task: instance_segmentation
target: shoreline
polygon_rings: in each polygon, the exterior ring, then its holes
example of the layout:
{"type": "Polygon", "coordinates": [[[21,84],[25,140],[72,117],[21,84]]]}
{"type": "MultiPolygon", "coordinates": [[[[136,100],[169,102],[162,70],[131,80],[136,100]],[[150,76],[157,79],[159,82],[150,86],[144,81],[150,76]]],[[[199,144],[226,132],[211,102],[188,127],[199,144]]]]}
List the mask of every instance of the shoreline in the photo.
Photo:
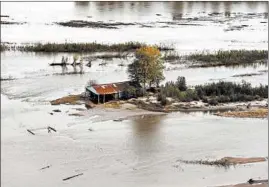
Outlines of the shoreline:
{"type": "MultiPolygon", "coordinates": [[[[129,114],[125,117],[121,118],[122,119],[128,118],[132,116],[146,115],[148,114],[153,115],[166,114],[174,112],[212,112],[214,115],[222,117],[242,117],[243,112],[245,114],[243,117],[258,118],[266,118],[268,113],[268,109],[266,105],[267,100],[246,102],[236,102],[232,103],[220,104],[215,106],[209,105],[200,101],[185,102],[173,103],[169,105],[162,107],[155,103],[143,101],[147,98],[144,97],[136,99],[123,100],[106,102],[105,104],[95,104],[90,101],[85,100],[81,95],[70,95],[51,101],[51,105],[59,105],[63,104],[72,105],[85,105],[85,111],[74,113],[68,115],[77,116],[88,116],[86,111],[95,111],[94,114],[96,115],[100,114],[104,115],[102,111],[109,113],[122,113],[129,114]],[[248,104],[252,106],[251,108],[248,108],[248,104]]],[[[117,119],[120,117],[113,116],[117,119]]]]}

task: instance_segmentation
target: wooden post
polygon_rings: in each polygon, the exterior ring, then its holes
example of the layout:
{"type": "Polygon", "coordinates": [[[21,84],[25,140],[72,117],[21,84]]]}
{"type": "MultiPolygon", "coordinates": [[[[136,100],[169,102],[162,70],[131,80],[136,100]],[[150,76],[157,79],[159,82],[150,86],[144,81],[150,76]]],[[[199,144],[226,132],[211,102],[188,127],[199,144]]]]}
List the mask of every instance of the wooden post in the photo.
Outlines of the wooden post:
{"type": "Polygon", "coordinates": [[[98,105],[99,103],[99,96],[101,95],[98,95],[98,105]]]}
{"type": "Polygon", "coordinates": [[[103,103],[105,103],[105,95],[104,93],[103,99],[103,103]]]}

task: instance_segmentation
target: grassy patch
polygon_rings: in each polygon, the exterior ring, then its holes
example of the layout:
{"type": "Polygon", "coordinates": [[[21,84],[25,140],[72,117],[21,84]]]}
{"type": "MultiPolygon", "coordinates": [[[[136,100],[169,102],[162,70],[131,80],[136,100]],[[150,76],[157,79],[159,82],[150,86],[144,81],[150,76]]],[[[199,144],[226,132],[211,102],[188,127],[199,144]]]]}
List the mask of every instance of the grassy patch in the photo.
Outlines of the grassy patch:
{"type": "Polygon", "coordinates": [[[1,44],[0,47],[0,51],[5,51],[9,48],[4,44],[1,44]]]}
{"type": "Polygon", "coordinates": [[[205,53],[202,53],[192,54],[187,57],[188,59],[189,60],[198,62],[199,64],[194,65],[191,67],[211,67],[209,66],[232,65],[251,64],[256,63],[267,64],[268,52],[267,50],[231,50],[229,51],[217,51],[217,52],[213,54],[204,52],[205,53]]]}
{"type": "Polygon", "coordinates": [[[127,53],[117,53],[115,54],[104,54],[100,55],[92,56],[83,57],[84,60],[94,60],[98,59],[109,60],[114,58],[125,59],[130,55],[127,53]]]}
{"type": "Polygon", "coordinates": [[[100,21],[98,22],[89,21],[77,20],[69,20],[71,21],[63,22],[56,22],[56,24],[63,26],[70,27],[85,28],[83,27],[92,28],[97,28],[114,29],[118,29],[117,25],[118,26],[135,25],[135,23],[125,23],[121,22],[109,23],[105,23],[100,21]]]}
{"type": "MultiPolygon", "coordinates": [[[[90,43],[61,43],[63,44],[57,43],[48,43],[44,44],[38,43],[40,44],[32,45],[18,46],[17,49],[21,51],[38,52],[121,52],[134,51],[137,49],[143,47],[141,46],[146,46],[146,44],[137,42],[129,42],[117,44],[102,44],[94,42],[90,43]]],[[[168,46],[164,46],[164,45],[160,46],[154,45],[160,50],[164,51],[173,50],[173,48],[168,46]]]]}
{"type": "Polygon", "coordinates": [[[163,60],[166,61],[170,62],[173,61],[177,61],[181,59],[181,57],[178,53],[174,52],[169,52],[171,53],[165,53],[163,57],[163,60]]]}
{"type": "Polygon", "coordinates": [[[81,96],[79,95],[71,95],[67,96],[54,100],[50,102],[52,106],[53,105],[68,104],[77,104],[78,101],[81,100],[81,96]]]}
{"type": "Polygon", "coordinates": [[[266,118],[268,115],[268,108],[258,108],[260,109],[255,109],[247,111],[232,111],[228,112],[218,113],[216,115],[225,117],[229,117],[246,118],[266,118]]]}

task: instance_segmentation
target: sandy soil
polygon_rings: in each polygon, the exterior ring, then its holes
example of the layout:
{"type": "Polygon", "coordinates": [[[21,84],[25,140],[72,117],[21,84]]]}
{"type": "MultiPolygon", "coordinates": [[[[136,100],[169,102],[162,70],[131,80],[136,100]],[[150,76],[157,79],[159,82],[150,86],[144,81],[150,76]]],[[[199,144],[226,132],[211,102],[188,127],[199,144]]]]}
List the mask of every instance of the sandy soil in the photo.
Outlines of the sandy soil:
{"type": "Polygon", "coordinates": [[[136,117],[141,117],[155,115],[165,115],[165,113],[161,112],[156,112],[148,111],[141,109],[138,108],[134,105],[126,103],[127,104],[123,104],[118,108],[113,108],[107,107],[103,105],[100,105],[92,109],[78,113],[83,116],[93,118],[92,121],[95,122],[105,121],[112,120],[116,120],[120,121],[130,119],[136,117]]]}
{"type": "Polygon", "coordinates": [[[96,108],[90,112],[77,112],[68,115],[75,116],[101,116],[105,120],[109,120],[117,118],[115,114],[120,112],[123,115],[122,118],[128,118],[132,116],[143,115],[157,115],[170,112],[174,112],[178,111],[185,112],[208,111],[220,111],[214,115],[225,117],[255,118],[266,118],[268,114],[268,108],[264,106],[266,106],[268,100],[245,102],[246,103],[241,102],[233,103],[218,104],[217,106],[212,106],[207,104],[200,101],[184,102],[176,102],[171,98],[169,98],[173,103],[164,107],[159,104],[156,97],[152,96],[147,98],[143,97],[135,99],[131,99],[127,101],[113,101],[102,104],[96,105],[89,101],[85,101],[81,95],[70,95],[51,101],[52,106],[53,105],[68,104],[73,105],[80,104],[84,104],[88,108],[96,108]],[[251,104],[251,109],[246,108],[248,104],[251,104]]]}

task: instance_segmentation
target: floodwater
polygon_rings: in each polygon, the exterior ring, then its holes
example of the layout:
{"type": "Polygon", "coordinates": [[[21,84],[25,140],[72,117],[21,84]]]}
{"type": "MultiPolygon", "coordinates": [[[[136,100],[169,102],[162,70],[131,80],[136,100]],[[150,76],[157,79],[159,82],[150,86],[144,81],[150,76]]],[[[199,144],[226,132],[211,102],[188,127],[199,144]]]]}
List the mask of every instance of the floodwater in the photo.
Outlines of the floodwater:
{"type": "MultiPolygon", "coordinates": [[[[268,119],[244,119],[222,118],[206,113],[172,113],[165,116],[146,117],[118,122],[111,121],[95,122],[90,118],[69,116],[68,114],[83,106],[51,106],[48,101],[70,94],[76,94],[84,91],[84,87],[89,79],[96,79],[101,83],[127,80],[126,65],[132,60],[113,59],[104,66],[100,66],[101,60],[94,61],[91,68],[84,66],[82,75],[60,75],[64,71],[59,67],[49,67],[49,63],[60,61],[63,54],[71,58],[73,54],[60,53],[56,54],[9,52],[1,52],[1,78],[13,77],[13,81],[1,81],[1,108],[2,164],[1,185],[6,186],[89,186],[180,186],[196,187],[203,186],[213,186],[245,182],[251,178],[267,178],[268,170],[268,163],[249,164],[228,169],[206,166],[180,164],[177,159],[195,160],[206,159],[217,159],[227,156],[253,157],[258,156],[268,156],[268,119]],[[43,128],[49,125],[56,128],[58,132],[49,134],[43,128]],[[65,181],[61,179],[80,173],[84,175],[65,181]],[[28,133],[25,129],[38,129],[35,136],[28,133]],[[54,109],[61,109],[60,113],[49,114],[54,109]],[[49,164],[50,168],[39,170],[49,164]],[[119,66],[122,62],[125,66],[119,66]]],[[[174,45],[179,53],[184,54],[196,51],[226,49],[267,49],[268,39],[267,2],[102,2],[81,3],[69,2],[60,3],[1,2],[1,14],[10,16],[7,20],[27,22],[23,25],[1,25],[1,41],[21,43],[30,42],[89,42],[94,41],[108,43],[135,41],[158,44],[162,43],[174,45]],[[141,28],[137,26],[123,26],[119,29],[68,28],[50,24],[54,22],[72,20],[135,22],[147,23],[166,22],[181,22],[180,18],[197,18],[205,18],[189,22],[201,25],[175,25],[164,28],[141,28]],[[230,27],[243,24],[249,25],[240,30],[226,31],[230,27]]],[[[242,67],[186,68],[166,63],[165,81],[176,80],[177,76],[186,76],[187,84],[191,86],[221,79],[238,82],[245,80],[253,85],[268,84],[268,72],[249,77],[231,77],[236,74],[258,73],[269,68],[265,65],[242,67]]],[[[66,72],[81,71],[70,66],[66,72]]],[[[80,54],[86,56],[91,54],[80,54]]]]}
{"type": "Polygon", "coordinates": [[[26,22],[26,24],[20,25],[1,25],[1,29],[2,33],[1,38],[3,42],[13,42],[17,43],[32,42],[89,42],[96,41],[102,43],[114,43],[132,41],[139,41],[152,44],[162,44],[173,45],[181,52],[186,52],[198,50],[239,49],[245,48],[252,49],[267,49],[268,40],[267,31],[268,6],[266,2],[173,2],[91,2],[87,3],[61,2],[48,3],[18,2],[11,3],[1,2],[1,14],[10,16],[10,18],[2,18],[2,20],[9,20],[13,21],[26,22]],[[126,27],[119,29],[102,29],[59,27],[53,22],[68,21],[70,20],[102,21],[107,22],[137,22],[141,23],[171,21],[177,23],[193,23],[200,24],[200,26],[186,25],[173,26],[166,28],[140,28],[136,26],[126,27]],[[241,30],[225,31],[232,26],[249,25],[241,30]],[[203,20],[183,21],[180,19],[189,18],[198,18],[203,20]],[[221,14],[214,16],[208,15],[216,12],[221,14]]]}

